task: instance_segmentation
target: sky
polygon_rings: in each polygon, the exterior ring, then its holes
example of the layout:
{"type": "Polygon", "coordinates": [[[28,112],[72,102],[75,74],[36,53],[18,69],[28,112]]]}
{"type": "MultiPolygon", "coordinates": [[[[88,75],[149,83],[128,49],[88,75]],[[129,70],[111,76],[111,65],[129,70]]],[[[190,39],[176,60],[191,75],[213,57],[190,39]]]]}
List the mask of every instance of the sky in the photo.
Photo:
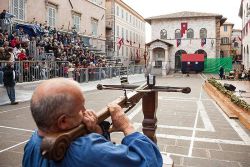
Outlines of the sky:
{"type": "MultiPolygon", "coordinates": [[[[227,18],[227,22],[233,23],[234,25],[234,29],[242,29],[241,24],[241,19],[238,15],[240,7],[241,1],[242,0],[122,0],[131,7],[142,16],[145,18],[153,16],[168,14],[177,12],[186,11],[200,12],[209,13],[213,13],[220,14],[227,18]]],[[[146,41],[149,42],[150,40],[151,30],[149,25],[146,25],[146,41]]]]}

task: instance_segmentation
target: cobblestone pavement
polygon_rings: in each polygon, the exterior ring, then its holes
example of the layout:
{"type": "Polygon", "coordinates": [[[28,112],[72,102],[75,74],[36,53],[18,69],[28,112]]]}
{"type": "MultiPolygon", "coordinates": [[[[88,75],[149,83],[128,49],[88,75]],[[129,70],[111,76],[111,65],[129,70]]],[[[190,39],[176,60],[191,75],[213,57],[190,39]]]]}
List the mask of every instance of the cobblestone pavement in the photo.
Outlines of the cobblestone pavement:
{"type": "MultiPolygon", "coordinates": [[[[174,160],[175,167],[183,166],[222,167],[250,167],[250,131],[246,129],[240,124],[238,120],[229,120],[226,116],[216,104],[202,89],[202,84],[206,76],[198,74],[191,74],[189,78],[181,74],[173,74],[166,77],[157,78],[157,85],[174,86],[189,86],[192,90],[191,94],[171,93],[159,93],[159,104],[157,114],[158,121],[157,126],[157,143],[164,159],[169,156],[174,160]]],[[[5,105],[0,107],[0,166],[20,166],[22,158],[24,145],[29,138],[32,132],[36,127],[31,117],[28,102],[24,102],[16,106],[5,105]]],[[[89,91],[85,93],[86,99],[87,107],[98,110],[117,97],[123,95],[123,91],[114,91],[106,90],[101,93],[98,91],[89,91]]],[[[140,103],[135,108],[127,114],[134,124],[138,131],[142,130],[141,124],[143,117],[140,103]]],[[[112,133],[112,140],[119,144],[124,135],[120,133],[112,133]]]]}

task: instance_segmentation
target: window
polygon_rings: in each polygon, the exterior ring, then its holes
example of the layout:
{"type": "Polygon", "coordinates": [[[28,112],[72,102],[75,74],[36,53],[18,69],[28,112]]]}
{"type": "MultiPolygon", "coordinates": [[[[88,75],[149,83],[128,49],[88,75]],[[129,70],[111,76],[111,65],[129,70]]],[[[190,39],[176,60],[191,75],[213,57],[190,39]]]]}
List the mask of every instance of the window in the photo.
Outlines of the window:
{"type": "Polygon", "coordinates": [[[119,6],[117,6],[117,8],[116,13],[118,17],[119,15],[119,6]]]}
{"type": "Polygon", "coordinates": [[[181,37],[181,33],[180,29],[176,29],[175,32],[175,39],[180,39],[181,37]]]}
{"type": "Polygon", "coordinates": [[[160,39],[167,39],[167,31],[164,29],[160,31],[160,39]]]}
{"type": "Polygon", "coordinates": [[[116,29],[116,36],[119,37],[119,26],[117,26],[116,29]]]}
{"type": "Polygon", "coordinates": [[[130,24],[132,21],[132,16],[130,14],[130,20],[129,18],[130,22],[129,20],[130,24]]]}
{"type": "Polygon", "coordinates": [[[73,24],[76,29],[77,32],[79,32],[80,28],[80,16],[78,15],[73,15],[73,24]]]}
{"type": "Polygon", "coordinates": [[[161,68],[162,66],[162,61],[160,60],[156,60],[155,63],[155,68],[161,68]]]}
{"type": "Polygon", "coordinates": [[[98,24],[98,20],[97,19],[93,19],[92,17],[91,22],[92,30],[92,34],[93,36],[97,36],[98,24]]]}
{"type": "Polygon", "coordinates": [[[126,40],[128,40],[128,30],[126,30],[126,40]]]}
{"type": "Polygon", "coordinates": [[[124,28],[122,26],[122,38],[124,38],[124,28]]]}
{"type": "Polygon", "coordinates": [[[191,29],[188,29],[187,34],[187,38],[194,38],[194,33],[193,29],[189,28],[191,29]]]}
{"type": "Polygon", "coordinates": [[[92,0],[90,1],[98,5],[102,5],[102,0],[92,0]]]}
{"type": "Polygon", "coordinates": [[[126,21],[128,21],[128,13],[126,11],[126,21]]]}
{"type": "Polygon", "coordinates": [[[26,19],[25,18],[24,13],[25,6],[25,2],[24,1],[26,0],[12,0],[12,12],[15,16],[15,18],[22,20],[26,19]]]}
{"type": "Polygon", "coordinates": [[[200,38],[202,39],[207,38],[207,30],[205,28],[201,28],[203,29],[200,29],[200,38]]]}
{"type": "Polygon", "coordinates": [[[48,22],[49,26],[54,27],[55,27],[56,17],[56,9],[53,7],[48,7],[48,22]]]}
{"type": "Polygon", "coordinates": [[[224,32],[227,32],[227,25],[224,25],[224,32]]]}
{"type": "Polygon", "coordinates": [[[125,10],[121,9],[121,17],[124,18],[124,11],[125,10]]]}
{"type": "Polygon", "coordinates": [[[133,33],[133,41],[135,44],[136,36],[135,32],[133,32],[133,33]]]}
{"type": "Polygon", "coordinates": [[[221,38],[221,44],[229,44],[229,38],[228,37],[225,37],[221,38]]]}
{"type": "Polygon", "coordinates": [[[238,42],[234,42],[234,47],[237,48],[239,47],[239,43],[238,42]]]}
{"type": "Polygon", "coordinates": [[[126,47],[126,57],[130,56],[128,54],[128,47],[126,47]]]}

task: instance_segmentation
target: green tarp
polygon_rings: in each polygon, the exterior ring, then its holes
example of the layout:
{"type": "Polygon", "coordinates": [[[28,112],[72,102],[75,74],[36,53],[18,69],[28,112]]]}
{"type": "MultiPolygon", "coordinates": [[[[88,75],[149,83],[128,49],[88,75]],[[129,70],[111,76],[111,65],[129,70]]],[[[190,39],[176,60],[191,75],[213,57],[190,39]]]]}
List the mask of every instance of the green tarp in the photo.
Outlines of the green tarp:
{"type": "Polygon", "coordinates": [[[226,57],[222,58],[209,58],[205,59],[204,66],[204,73],[209,73],[218,74],[219,72],[220,66],[223,66],[225,72],[226,72],[232,71],[232,57],[226,57]]]}

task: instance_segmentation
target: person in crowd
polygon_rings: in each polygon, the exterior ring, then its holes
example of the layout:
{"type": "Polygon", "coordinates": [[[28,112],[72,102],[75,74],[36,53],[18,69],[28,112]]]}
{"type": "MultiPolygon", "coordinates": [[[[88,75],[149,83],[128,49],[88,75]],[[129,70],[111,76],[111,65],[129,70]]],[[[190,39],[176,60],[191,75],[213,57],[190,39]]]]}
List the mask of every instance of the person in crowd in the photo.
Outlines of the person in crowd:
{"type": "Polygon", "coordinates": [[[17,101],[16,103],[15,92],[15,74],[14,67],[12,62],[8,62],[6,66],[3,69],[3,82],[7,92],[9,98],[11,102],[11,105],[15,105],[19,103],[17,101]]]}
{"type": "Polygon", "coordinates": [[[13,48],[11,47],[10,46],[7,50],[6,57],[7,55],[7,61],[12,62],[12,64],[15,60],[15,57],[13,52],[13,48]]]}
{"type": "Polygon", "coordinates": [[[0,34],[0,47],[3,47],[5,40],[4,36],[1,32],[0,34]]]}
{"type": "Polygon", "coordinates": [[[133,125],[125,114],[120,106],[116,104],[109,104],[108,109],[110,113],[113,126],[110,131],[118,131],[123,132],[124,137],[121,144],[115,144],[107,139],[102,135],[104,131],[97,123],[97,116],[94,111],[85,108],[85,98],[77,82],[68,79],[56,78],[44,82],[36,88],[32,96],[30,107],[32,115],[38,128],[33,134],[24,149],[24,154],[22,164],[22,166],[28,167],[65,166],[71,166],[78,167],[79,166],[94,167],[162,167],[163,163],[162,157],[156,144],[152,142],[149,138],[139,132],[135,132],[133,125]],[[89,134],[79,137],[72,141],[63,159],[57,162],[52,160],[45,159],[41,154],[40,150],[40,146],[43,138],[54,133],[60,133],[74,128],[83,123],[89,132],[89,134]]]}
{"type": "Polygon", "coordinates": [[[224,78],[224,70],[223,66],[220,66],[219,72],[219,76],[221,80],[224,78]]]}
{"type": "Polygon", "coordinates": [[[2,61],[6,60],[5,53],[5,49],[2,47],[0,47],[0,61],[2,61]]]}
{"type": "Polygon", "coordinates": [[[5,19],[6,14],[6,10],[4,9],[0,15],[0,19],[5,19]]]}
{"type": "Polygon", "coordinates": [[[27,58],[26,53],[25,55],[25,50],[23,49],[22,48],[21,53],[18,54],[18,60],[21,61],[28,59],[27,58]]]}

